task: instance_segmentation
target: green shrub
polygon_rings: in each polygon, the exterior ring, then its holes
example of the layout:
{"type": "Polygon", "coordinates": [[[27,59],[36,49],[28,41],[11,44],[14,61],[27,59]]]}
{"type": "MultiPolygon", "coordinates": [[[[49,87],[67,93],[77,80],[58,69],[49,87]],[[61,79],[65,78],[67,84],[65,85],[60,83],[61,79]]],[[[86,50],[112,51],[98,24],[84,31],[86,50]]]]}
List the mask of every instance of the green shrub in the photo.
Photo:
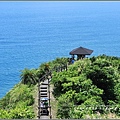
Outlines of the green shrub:
{"type": "Polygon", "coordinates": [[[120,70],[119,72],[120,64],[120,58],[107,56],[105,55],[100,55],[100,56],[89,58],[91,59],[85,59],[77,61],[73,64],[69,66],[68,65],[68,70],[63,72],[57,73],[54,72],[51,83],[54,84],[54,95],[58,101],[58,110],[57,112],[58,118],[71,118],[75,119],[86,118],[86,115],[88,115],[92,118],[97,117],[98,112],[100,115],[99,117],[110,113],[108,112],[113,112],[113,114],[115,114],[120,115],[119,104],[120,97],[119,92],[120,92],[119,87],[120,89],[120,70]],[[114,102],[114,107],[116,104],[116,110],[104,109],[101,110],[101,105],[105,108],[109,105],[113,104],[114,102]],[[88,110],[84,110],[83,108],[90,105],[92,106],[96,109],[88,110]],[[96,108],[94,107],[97,106],[96,108]]]}
{"type": "Polygon", "coordinates": [[[34,118],[35,115],[34,114],[32,106],[34,103],[34,99],[32,93],[33,88],[32,86],[30,87],[27,85],[25,85],[20,83],[16,85],[15,85],[13,89],[7,93],[5,97],[3,97],[0,101],[0,119],[6,119],[8,118],[13,119],[17,119],[26,118],[30,119],[34,118]]]}

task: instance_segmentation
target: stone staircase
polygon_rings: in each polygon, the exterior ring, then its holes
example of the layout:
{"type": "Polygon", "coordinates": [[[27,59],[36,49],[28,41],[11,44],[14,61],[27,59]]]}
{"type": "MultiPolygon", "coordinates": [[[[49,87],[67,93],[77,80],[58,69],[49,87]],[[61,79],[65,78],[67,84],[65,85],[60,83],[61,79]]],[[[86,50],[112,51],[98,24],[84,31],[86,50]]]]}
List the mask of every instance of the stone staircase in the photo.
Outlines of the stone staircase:
{"type": "Polygon", "coordinates": [[[44,109],[41,108],[41,103],[39,103],[39,109],[40,109],[39,113],[39,118],[42,119],[50,119],[51,117],[51,112],[50,99],[50,81],[49,80],[51,79],[46,79],[40,83],[39,90],[39,98],[40,98],[39,102],[43,99],[48,99],[48,107],[49,115],[48,115],[45,113],[41,113],[40,111],[44,109]]]}
{"type": "Polygon", "coordinates": [[[59,66],[55,68],[49,72],[39,79],[38,88],[38,119],[52,119],[51,109],[50,100],[50,81],[52,77],[51,73],[53,72],[51,71],[62,72],[64,70],[68,71],[67,70],[67,65],[63,66],[59,66]],[[49,114],[47,115],[43,113],[41,113],[41,109],[42,111],[43,109],[41,106],[41,100],[45,98],[48,99],[48,107],[47,108],[49,112],[49,114]]]}

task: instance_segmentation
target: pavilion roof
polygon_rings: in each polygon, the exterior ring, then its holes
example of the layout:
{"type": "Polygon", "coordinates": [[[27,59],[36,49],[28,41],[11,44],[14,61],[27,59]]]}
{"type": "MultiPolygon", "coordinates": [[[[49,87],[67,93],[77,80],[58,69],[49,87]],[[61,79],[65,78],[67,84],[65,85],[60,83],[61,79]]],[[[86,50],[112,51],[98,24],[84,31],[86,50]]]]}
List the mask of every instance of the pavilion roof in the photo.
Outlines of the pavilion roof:
{"type": "Polygon", "coordinates": [[[68,54],[73,55],[89,55],[94,51],[83,47],[79,47],[74,49],[68,54]]]}

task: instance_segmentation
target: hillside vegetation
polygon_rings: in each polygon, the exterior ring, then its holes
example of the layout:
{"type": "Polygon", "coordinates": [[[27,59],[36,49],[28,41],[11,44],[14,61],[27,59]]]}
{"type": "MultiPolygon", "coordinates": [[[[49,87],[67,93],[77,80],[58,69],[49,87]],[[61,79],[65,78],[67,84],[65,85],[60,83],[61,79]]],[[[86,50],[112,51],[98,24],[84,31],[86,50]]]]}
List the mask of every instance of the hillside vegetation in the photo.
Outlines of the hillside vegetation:
{"type": "Polygon", "coordinates": [[[58,101],[58,104],[57,117],[62,119],[67,118],[75,119],[86,118],[118,118],[120,115],[120,86],[120,58],[107,56],[105,55],[101,55],[103,56],[94,57],[87,59],[80,60],[69,66],[68,71],[59,72],[59,73],[54,72],[54,75],[52,79],[52,84],[54,84],[54,93],[53,93],[55,97],[58,101]]]}
{"type": "Polygon", "coordinates": [[[56,67],[57,66],[67,63],[67,58],[56,58],[56,59],[50,62],[41,64],[38,69],[30,69],[26,68],[23,70],[21,72],[20,79],[21,77],[20,83],[16,84],[1,100],[0,98],[0,119],[21,119],[26,118],[30,119],[37,118],[37,113],[36,109],[38,109],[33,107],[36,107],[36,102],[35,104],[36,99],[38,99],[36,94],[37,94],[36,90],[37,88],[38,80],[46,73],[46,69],[48,69],[50,70],[56,67]]]}
{"type": "Polygon", "coordinates": [[[13,119],[28,118],[34,118],[35,115],[34,114],[32,106],[34,102],[33,93],[32,94],[33,88],[34,87],[28,87],[28,85],[25,85],[20,83],[16,85],[15,85],[13,89],[9,92],[7,93],[5,97],[3,97],[0,101],[0,118],[7,119],[13,119]]]}
{"type": "Polygon", "coordinates": [[[21,76],[21,81],[10,90],[0,101],[0,118],[15,119],[21,119],[26,118],[31,119],[36,118],[35,108],[34,108],[36,92],[35,91],[38,82],[41,77],[46,73],[46,69],[52,70],[54,69],[52,73],[52,78],[51,83],[54,87],[53,88],[53,94],[58,103],[56,107],[57,109],[57,118],[61,119],[68,118],[74,119],[87,118],[120,118],[120,108],[119,110],[120,104],[120,93],[119,95],[120,89],[120,58],[111,56],[102,55],[100,56],[90,58],[86,58],[75,62],[75,63],[68,66],[68,71],[56,72],[55,71],[56,66],[65,65],[69,59],[65,58],[57,58],[53,61],[41,64],[38,69],[29,69],[25,68],[21,73],[20,78],[21,76]]]}

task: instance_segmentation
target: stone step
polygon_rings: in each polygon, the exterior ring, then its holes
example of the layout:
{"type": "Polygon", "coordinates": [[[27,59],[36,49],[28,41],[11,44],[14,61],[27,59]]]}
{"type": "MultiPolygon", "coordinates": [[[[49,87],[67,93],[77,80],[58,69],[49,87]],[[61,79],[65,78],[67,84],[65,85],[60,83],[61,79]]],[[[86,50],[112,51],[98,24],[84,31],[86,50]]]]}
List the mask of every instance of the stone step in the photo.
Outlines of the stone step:
{"type": "Polygon", "coordinates": [[[40,85],[50,85],[47,83],[43,83],[40,85]]]}
{"type": "Polygon", "coordinates": [[[45,114],[41,114],[40,117],[40,119],[47,119],[45,120],[50,119],[49,115],[45,114]]]}
{"type": "Polygon", "coordinates": [[[46,119],[46,120],[51,118],[49,117],[51,116],[41,116],[40,119],[46,119]]]}
{"type": "Polygon", "coordinates": [[[41,86],[40,89],[47,89],[47,86],[41,86]]]}
{"type": "Polygon", "coordinates": [[[49,97],[46,95],[41,95],[39,96],[44,98],[45,97],[49,97]]]}
{"type": "Polygon", "coordinates": [[[46,89],[41,89],[40,92],[48,92],[48,90],[46,89]]]}
{"type": "Polygon", "coordinates": [[[50,116],[44,115],[39,115],[41,116],[36,116],[40,119],[47,119],[45,120],[50,119],[50,116]]]}
{"type": "Polygon", "coordinates": [[[39,95],[43,98],[47,98],[49,96],[47,95],[39,95]]]}
{"type": "MultiPolygon", "coordinates": [[[[40,108],[45,109],[44,107],[38,107],[39,110],[40,108]]],[[[47,108],[51,108],[52,107],[48,105],[47,108]]]]}
{"type": "Polygon", "coordinates": [[[49,93],[45,92],[41,92],[40,95],[47,95],[49,93]]]}

